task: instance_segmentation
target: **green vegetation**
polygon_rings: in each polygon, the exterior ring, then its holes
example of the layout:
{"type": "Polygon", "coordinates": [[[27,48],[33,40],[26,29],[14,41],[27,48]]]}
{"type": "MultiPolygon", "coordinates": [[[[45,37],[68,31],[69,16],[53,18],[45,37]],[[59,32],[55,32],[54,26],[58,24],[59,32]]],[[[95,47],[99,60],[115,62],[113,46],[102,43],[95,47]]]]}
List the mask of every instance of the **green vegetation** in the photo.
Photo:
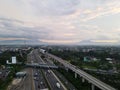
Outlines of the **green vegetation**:
{"type": "Polygon", "coordinates": [[[13,74],[11,72],[5,80],[0,80],[0,90],[6,90],[7,88],[7,87],[13,79],[13,75],[12,77],[13,74]]]}
{"type": "Polygon", "coordinates": [[[27,53],[25,52],[22,53],[22,56],[21,56],[19,51],[14,51],[16,52],[12,51],[7,51],[3,52],[0,56],[0,64],[5,65],[6,65],[6,60],[7,60],[11,61],[11,57],[14,56],[16,56],[18,62],[23,62],[24,63],[25,62],[27,57],[27,53]]]}
{"type": "Polygon", "coordinates": [[[70,71],[68,72],[63,69],[59,69],[58,71],[66,77],[78,90],[90,90],[90,87],[88,86],[91,86],[86,83],[82,83],[82,82],[81,78],[77,77],[76,79],[74,76],[74,72],[70,71]]]}
{"type": "Polygon", "coordinates": [[[120,68],[120,61],[116,61],[119,60],[120,60],[120,55],[117,53],[110,54],[109,52],[104,50],[104,51],[99,52],[98,50],[98,52],[96,51],[83,52],[81,51],[75,51],[65,50],[59,51],[56,49],[52,49],[54,50],[49,50],[49,52],[59,57],[63,58],[63,59],[68,61],[72,64],[77,66],[82,69],[83,68],[95,69],[110,70],[114,68],[112,67],[116,67],[118,71],[120,68]],[[112,58],[114,58],[115,62],[119,62],[115,65],[112,65],[114,64],[108,62],[106,59],[107,57],[112,58]],[[85,57],[87,57],[85,56],[93,58],[94,57],[98,58],[98,60],[94,61],[95,60],[86,61],[85,63],[84,58],[85,57]]]}
{"type": "Polygon", "coordinates": [[[8,77],[3,80],[1,78],[0,83],[0,90],[6,90],[8,85],[9,85],[15,76],[16,72],[21,71],[19,70],[23,69],[23,66],[19,65],[11,65],[12,69],[11,67],[10,72],[8,76],[6,76],[8,77]]]}
{"type": "Polygon", "coordinates": [[[11,51],[6,51],[4,52],[0,55],[0,61],[1,65],[5,65],[6,67],[10,67],[10,69],[8,69],[10,72],[8,76],[4,79],[1,79],[0,82],[0,90],[6,90],[8,86],[11,82],[15,76],[16,72],[17,72],[23,69],[25,67],[23,65],[26,60],[27,60],[27,52],[29,51],[25,52],[26,51],[22,52],[22,56],[21,56],[19,51],[13,51],[15,52],[11,51]],[[13,64],[7,65],[6,64],[6,60],[11,60],[12,55],[13,56],[16,56],[18,62],[22,62],[23,64],[11,65],[13,64]]]}
{"type": "MultiPolygon", "coordinates": [[[[97,47],[98,51],[96,50],[84,52],[81,50],[76,50],[78,51],[73,50],[57,49],[58,48],[49,50],[49,53],[51,53],[57,56],[62,58],[67,61],[81,69],[83,69],[87,68],[89,69],[85,71],[87,72],[95,77],[112,86],[119,90],[120,88],[120,73],[114,73],[114,71],[120,72],[120,48],[108,48],[100,47],[102,48],[98,48],[97,47]],[[84,57],[90,57],[91,61],[84,61],[84,57]],[[108,63],[110,62],[105,59],[107,58],[112,58],[113,63],[108,63]],[[99,60],[92,60],[91,58],[95,58],[94,57],[98,59],[99,60]],[[102,70],[99,72],[97,71],[102,70]]],[[[82,87],[79,86],[85,86],[83,85],[82,85],[79,79],[75,80],[76,79],[72,77],[74,77],[74,73],[73,72],[69,73],[71,72],[65,72],[65,70],[59,70],[59,72],[60,72],[71,82],[73,82],[73,85],[77,85],[77,87],[76,88],[80,90],[82,87]]],[[[55,64],[59,64],[60,63],[54,62],[55,64]]],[[[86,86],[88,85],[89,88],[89,84],[86,85],[86,86]]],[[[84,90],[86,89],[81,89],[84,90]]],[[[86,90],[88,90],[87,88],[86,90]]]]}
{"type": "MultiPolygon", "coordinates": [[[[79,90],[91,90],[91,84],[86,81],[84,83],[82,82],[82,78],[78,76],[77,77],[76,79],[74,73],[75,72],[70,71],[72,70],[67,71],[63,69],[59,69],[58,71],[65,76],[66,79],[70,82],[79,90]]],[[[101,90],[99,89],[96,87],[95,86],[96,90],[101,90]]]]}
{"type": "Polygon", "coordinates": [[[87,72],[95,77],[108,84],[114,87],[118,90],[120,89],[120,74],[108,74],[110,75],[106,74],[108,75],[104,74],[101,74],[93,72],[87,71],[87,72]]]}
{"type": "Polygon", "coordinates": [[[11,53],[8,51],[3,52],[0,56],[0,63],[1,65],[5,65],[6,64],[6,60],[9,60],[11,57],[11,53]]]}

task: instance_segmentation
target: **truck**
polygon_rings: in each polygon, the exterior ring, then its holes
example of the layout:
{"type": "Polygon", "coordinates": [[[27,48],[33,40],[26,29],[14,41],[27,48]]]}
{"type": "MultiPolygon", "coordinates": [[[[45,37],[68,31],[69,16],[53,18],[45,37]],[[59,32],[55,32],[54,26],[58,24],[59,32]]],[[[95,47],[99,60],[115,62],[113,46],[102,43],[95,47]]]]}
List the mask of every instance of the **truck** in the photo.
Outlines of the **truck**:
{"type": "Polygon", "coordinates": [[[47,53],[46,52],[46,50],[42,49],[40,49],[40,52],[43,54],[47,53]]]}
{"type": "Polygon", "coordinates": [[[50,73],[50,70],[48,70],[48,73],[50,73]]]}
{"type": "Polygon", "coordinates": [[[57,82],[56,84],[57,88],[60,88],[60,83],[57,82]]]}
{"type": "Polygon", "coordinates": [[[39,75],[36,73],[35,72],[34,77],[37,77],[39,75]]]}

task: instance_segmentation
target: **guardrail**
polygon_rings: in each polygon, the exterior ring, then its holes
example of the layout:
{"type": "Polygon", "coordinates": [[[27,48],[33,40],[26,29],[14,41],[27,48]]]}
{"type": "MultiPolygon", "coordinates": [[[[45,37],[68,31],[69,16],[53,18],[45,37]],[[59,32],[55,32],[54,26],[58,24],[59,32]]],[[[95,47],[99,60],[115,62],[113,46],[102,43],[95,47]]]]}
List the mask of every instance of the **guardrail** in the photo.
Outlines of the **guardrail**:
{"type": "Polygon", "coordinates": [[[116,90],[116,89],[105,83],[96,78],[89,74],[84,71],[81,70],[75,66],[66,61],[65,61],[62,59],[54,55],[50,54],[47,53],[47,55],[54,59],[55,60],[62,64],[66,67],[70,69],[76,73],[81,76],[85,79],[92,83],[94,85],[98,87],[103,90],[116,90]]]}

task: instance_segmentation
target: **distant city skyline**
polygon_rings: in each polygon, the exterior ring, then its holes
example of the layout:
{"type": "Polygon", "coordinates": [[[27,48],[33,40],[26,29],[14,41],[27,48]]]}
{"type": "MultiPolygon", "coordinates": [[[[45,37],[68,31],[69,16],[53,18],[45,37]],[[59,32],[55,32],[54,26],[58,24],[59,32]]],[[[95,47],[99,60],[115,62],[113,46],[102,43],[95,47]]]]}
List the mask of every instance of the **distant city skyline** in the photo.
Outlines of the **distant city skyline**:
{"type": "Polygon", "coordinates": [[[118,0],[0,0],[0,45],[9,44],[39,44],[53,44],[74,45],[112,45],[110,44],[116,45],[120,45],[120,1],[118,0]]]}

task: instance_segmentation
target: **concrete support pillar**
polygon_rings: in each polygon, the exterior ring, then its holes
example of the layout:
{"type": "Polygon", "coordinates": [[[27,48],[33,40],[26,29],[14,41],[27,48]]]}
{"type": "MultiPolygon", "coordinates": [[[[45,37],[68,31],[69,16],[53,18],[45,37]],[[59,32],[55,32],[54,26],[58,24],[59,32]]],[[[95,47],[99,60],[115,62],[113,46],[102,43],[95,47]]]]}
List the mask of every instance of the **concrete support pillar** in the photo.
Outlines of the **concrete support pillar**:
{"type": "Polygon", "coordinates": [[[83,84],[85,81],[85,79],[83,77],[82,80],[83,84]]]}
{"type": "Polygon", "coordinates": [[[79,77],[82,77],[80,74],[79,77]]]}
{"type": "Polygon", "coordinates": [[[77,73],[75,73],[75,78],[77,78],[77,73]]]}
{"type": "Polygon", "coordinates": [[[92,89],[90,90],[95,90],[95,87],[92,83],[91,87],[92,89]]]}
{"type": "Polygon", "coordinates": [[[91,83],[89,80],[88,83],[91,83]]]}

